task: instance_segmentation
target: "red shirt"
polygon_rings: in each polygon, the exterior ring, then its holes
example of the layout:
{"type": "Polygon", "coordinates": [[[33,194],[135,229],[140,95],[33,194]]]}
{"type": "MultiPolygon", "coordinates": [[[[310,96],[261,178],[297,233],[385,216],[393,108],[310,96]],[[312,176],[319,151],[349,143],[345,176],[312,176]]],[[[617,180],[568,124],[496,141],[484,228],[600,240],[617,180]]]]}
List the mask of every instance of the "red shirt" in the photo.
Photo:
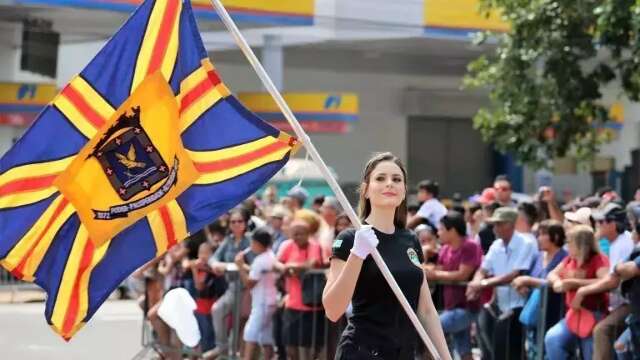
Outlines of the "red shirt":
{"type": "MultiPolygon", "coordinates": [[[[461,265],[466,265],[471,267],[475,270],[480,266],[482,259],[482,250],[478,244],[467,240],[465,240],[458,249],[453,249],[448,245],[444,245],[440,251],[438,259],[438,263],[444,271],[458,271],[461,265]]],[[[444,308],[447,310],[458,308],[469,309],[474,311],[479,310],[480,306],[479,301],[473,301],[467,302],[465,292],[467,286],[447,285],[443,285],[444,308]]]]}
{"type": "MultiPolygon", "coordinates": [[[[562,279],[576,278],[583,279],[592,279],[597,278],[596,274],[599,269],[604,268],[609,269],[609,259],[604,255],[599,253],[593,256],[579,268],[577,259],[569,256],[565,257],[561,263],[564,267],[562,272],[559,274],[562,279]]],[[[583,307],[591,311],[597,311],[606,312],[608,307],[608,292],[591,295],[585,297],[582,303],[583,307]]],[[[571,309],[571,303],[575,297],[577,290],[567,291],[565,297],[566,310],[571,309]]]]}
{"type": "MultiPolygon", "coordinates": [[[[311,239],[305,248],[299,247],[293,240],[290,239],[283,242],[279,249],[278,260],[284,264],[301,264],[313,259],[313,267],[322,264],[322,253],[320,245],[311,239]]],[[[285,282],[285,287],[288,294],[285,304],[285,308],[302,311],[310,311],[317,310],[303,304],[302,297],[302,286],[301,279],[297,276],[287,275],[285,282]]]]}

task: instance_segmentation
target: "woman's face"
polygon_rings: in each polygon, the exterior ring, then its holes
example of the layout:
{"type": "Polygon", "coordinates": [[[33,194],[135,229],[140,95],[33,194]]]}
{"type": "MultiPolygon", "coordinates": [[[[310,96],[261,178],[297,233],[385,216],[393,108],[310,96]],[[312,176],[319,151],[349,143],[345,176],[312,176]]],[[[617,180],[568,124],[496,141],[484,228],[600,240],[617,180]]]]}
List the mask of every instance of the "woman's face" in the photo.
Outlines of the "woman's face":
{"type": "Polygon", "coordinates": [[[246,223],[244,219],[241,214],[237,213],[233,213],[230,218],[229,221],[230,228],[233,234],[236,235],[241,235],[245,233],[246,231],[246,223]]]}
{"type": "Polygon", "coordinates": [[[308,227],[306,226],[299,225],[295,225],[290,228],[291,236],[292,240],[297,244],[300,246],[306,245],[308,243],[310,232],[308,227]]]}
{"type": "Polygon", "coordinates": [[[546,232],[540,231],[540,232],[538,236],[538,241],[540,250],[545,251],[546,251],[550,250],[552,245],[550,235],[546,232]]]}
{"type": "Polygon", "coordinates": [[[405,197],[406,191],[406,186],[404,176],[400,167],[393,162],[389,161],[385,161],[378,164],[371,173],[368,184],[366,188],[365,197],[369,199],[372,207],[391,208],[396,208],[401,204],[405,197]]]}

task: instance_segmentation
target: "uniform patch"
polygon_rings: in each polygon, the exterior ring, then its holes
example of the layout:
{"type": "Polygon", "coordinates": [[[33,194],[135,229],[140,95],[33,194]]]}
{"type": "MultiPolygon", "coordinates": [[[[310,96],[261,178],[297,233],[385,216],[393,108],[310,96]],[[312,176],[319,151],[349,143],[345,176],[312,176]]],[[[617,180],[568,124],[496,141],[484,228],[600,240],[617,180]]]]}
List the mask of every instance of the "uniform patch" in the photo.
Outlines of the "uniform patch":
{"type": "Polygon", "coordinates": [[[338,239],[336,240],[335,240],[332,247],[335,248],[340,248],[343,242],[343,240],[338,239]]]}
{"type": "Polygon", "coordinates": [[[408,248],[407,250],[407,254],[411,262],[415,265],[421,268],[421,264],[417,253],[416,252],[413,248],[408,248]]]}

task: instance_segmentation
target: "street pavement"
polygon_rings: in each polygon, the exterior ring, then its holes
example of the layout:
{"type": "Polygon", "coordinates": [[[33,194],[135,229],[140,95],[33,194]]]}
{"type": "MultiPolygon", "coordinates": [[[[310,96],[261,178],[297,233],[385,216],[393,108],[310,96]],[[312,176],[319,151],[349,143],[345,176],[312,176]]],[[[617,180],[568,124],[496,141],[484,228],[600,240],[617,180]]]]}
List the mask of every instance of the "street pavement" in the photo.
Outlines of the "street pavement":
{"type": "Polygon", "coordinates": [[[125,300],[110,300],[105,303],[94,316],[90,322],[81,329],[71,341],[67,343],[52,330],[46,322],[44,316],[44,303],[0,303],[0,359],[7,360],[109,360],[132,359],[141,348],[141,334],[142,314],[135,301],[125,300]]]}

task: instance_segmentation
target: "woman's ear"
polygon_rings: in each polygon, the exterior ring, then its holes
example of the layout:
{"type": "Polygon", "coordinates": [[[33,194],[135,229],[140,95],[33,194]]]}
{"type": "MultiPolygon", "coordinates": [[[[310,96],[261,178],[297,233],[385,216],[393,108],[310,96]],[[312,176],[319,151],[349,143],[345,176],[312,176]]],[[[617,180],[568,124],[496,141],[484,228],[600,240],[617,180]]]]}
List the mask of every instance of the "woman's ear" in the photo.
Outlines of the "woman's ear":
{"type": "Polygon", "coordinates": [[[368,184],[364,182],[361,183],[361,188],[363,191],[363,195],[365,199],[367,199],[369,198],[368,191],[368,184]]]}

